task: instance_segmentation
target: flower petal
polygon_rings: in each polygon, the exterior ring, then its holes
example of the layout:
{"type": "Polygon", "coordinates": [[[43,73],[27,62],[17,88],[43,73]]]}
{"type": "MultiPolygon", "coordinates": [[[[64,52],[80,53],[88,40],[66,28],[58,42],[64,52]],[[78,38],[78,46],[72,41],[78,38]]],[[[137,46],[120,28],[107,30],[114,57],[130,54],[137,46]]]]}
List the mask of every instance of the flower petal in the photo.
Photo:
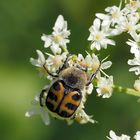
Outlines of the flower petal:
{"type": "Polygon", "coordinates": [[[50,123],[50,118],[47,111],[46,110],[42,108],[41,112],[42,110],[41,115],[41,117],[43,121],[45,124],[45,125],[49,125],[50,123]]]}
{"type": "MultiPolygon", "coordinates": [[[[59,29],[59,31],[63,29],[64,23],[64,19],[62,15],[59,15],[56,20],[54,27],[53,26],[54,31],[58,31],[59,29]]],[[[65,25],[66,27],[66,24],[65,25]]]]}
{"type": "Polygon", "coordinates": [[[43,66],[45,62],[45,58],[43,54],[40,50],[36,50],[36,51],[38,55],[38,59],[30,58],[30,60],[31,64],[37,67],[42,67],[43,66]]]}
{"type": "Polygon", "coordinates": [[[108,15],[100,13],[96,13],[96,17],[100,19],[104,20],[108,17],[106,16],[108,15]]]}
{"type": "Polygon", "coordinates": [[[43,34],[41,37],[41,41],[42,40],[45,42],[44,47],[47,48],[51,45],[52,41],[52,39],[51,35],[47,35],[43,34]]]}
{"type": "Polygon", "coordinates": [[[41,112],[41,107],[33,106],[35,107],[32,107],[29,111],[28,110],[25,114],[26,117],[30,117],[34,115],[39,115],[41,112]]]}
{"type": "Polygon", "coordinates": [[[111,61],[107,61],[103,63],[102,62],[101,69],[109,69],[107,68],[111,67],[112,63],[111,61]]]}
{"type": "Polygon", "coordinates": [[[100,29],[101,22],[100,19],[96,18],[93,23],[93,24],[97,31],[98,30],[100,29]]]}

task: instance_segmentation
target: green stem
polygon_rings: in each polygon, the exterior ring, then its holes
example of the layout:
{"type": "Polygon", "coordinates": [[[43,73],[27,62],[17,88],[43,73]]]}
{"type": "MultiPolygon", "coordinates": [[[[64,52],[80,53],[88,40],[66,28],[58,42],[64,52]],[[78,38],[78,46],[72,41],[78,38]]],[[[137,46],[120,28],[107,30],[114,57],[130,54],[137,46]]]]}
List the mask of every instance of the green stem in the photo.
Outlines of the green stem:
{"type": "Polygon", "coordinates": [[[68,51],[66,47],[63,46],[61,47],[63,51],[68,53],[68,51]]]}
{"type": "Polygon", "coordinates": [[[135,96],[140,97],[140,92],[130,88],[126,88],[119,86],[114,85],[114,87],[113,85],[114,91],[122,93],[124,93],[135,96]]]}

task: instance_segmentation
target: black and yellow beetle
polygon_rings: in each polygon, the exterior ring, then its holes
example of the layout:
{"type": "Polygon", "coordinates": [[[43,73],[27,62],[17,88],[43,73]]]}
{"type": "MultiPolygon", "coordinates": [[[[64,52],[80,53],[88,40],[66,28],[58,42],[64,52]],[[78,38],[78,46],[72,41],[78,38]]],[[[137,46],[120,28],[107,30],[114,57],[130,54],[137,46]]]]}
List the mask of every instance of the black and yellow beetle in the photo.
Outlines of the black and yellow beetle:
{"type": "Polygon", "coordinates": [[[52,114],[59,116],[61,118],[67,119],[68,118],[74,118],[74,115],[82,100],[83,95],[82,94],[83,89],[90,84],[96,75],[100,68],[100,65],[99,68],[96,70],[97,71],[90,76],[88,75],[86,69],[82,69],[78,67],[72,66],[67,66],[68,56],[63,65],[58,72],[57,75],[55,75],[49,72],[45,65],[43,66],[47,73],[54,78],[54,80],[50,86],[48,87],[50,88],[43,89],[40,95],[40,106],[43,107],[47,107],[48,111],[52,114]]]}

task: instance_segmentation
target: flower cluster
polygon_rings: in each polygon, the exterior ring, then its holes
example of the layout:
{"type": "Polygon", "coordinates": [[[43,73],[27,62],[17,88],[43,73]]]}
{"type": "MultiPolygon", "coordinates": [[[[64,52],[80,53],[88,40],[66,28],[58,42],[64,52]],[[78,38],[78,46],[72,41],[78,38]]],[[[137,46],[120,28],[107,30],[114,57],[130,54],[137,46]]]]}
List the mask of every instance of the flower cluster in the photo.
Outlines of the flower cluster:
{"type": "MultiPolygon", "coordinates": [[[[117,136],[114,131],[111,130],[109,133],[110,137],[106,137],[110,140],[130,140],[131,137],[127,135],[123,134],[121,136],[117,136]]],[[[140,131],[137,131],[134,137],[135,140],[140,140],[140,131]]]]}
{"type": "MultiPolygon", "coordinates": [[[[122,8],[122,1],[119,6],[120,7],[114,6],[105,8],[105,13],[97,13],[94,22],[93,20],[93,25],[89,28],[90,34],[87,41],[91,41],[90,49],[90,53],[86,51],[86,57],[81,54],[71,54],[69,53],[67,45],[70,41],[69,39],[70,31],[67,26],[67,21],[65,21],[63,16],[61,15],[58,16],[54,25],[52,34],[49,35],[43,34],[41,38],[44,42],[44,47],[46,48],[46,52],[43,52],[37,49],[38,59],[31,58],[30,60],[31,64],[37,67],[41,75],[45,76],[51,83],[44,88],[47,91],[48,91],[53,82],[59,79],[63,80],[62,75],[64,69],[69,68],[76,68],[84,72],[86,76],[86,80],[81,82],[87,82],[82,90],[82,98],[79,106],[75,111],[73,116],[69,118],[64,118],[56,116],[55,113],[49,112],[46,106],[40,106],[40,94],[35,97],[35,106],[25,114],[29,117],[35,114],[40,114],[46,125],[49,124],[50,119],[48,113],[54,117],[65,120],[70,124],[75,120],[81,124],[89,122],[93,123],[95,122],[92,118],[92,116],[87,115],[84,110],[87,96],[91,94],[93,90],[93,86],[95,87],[97,92],[97,96],[101,96],[103,98],[108,98],[112,96],[114,86],[113,75],[109,76],[103,71],[111,67],[112,63],[111,61],[106,61],[107,57],[101,61],[98,57],[99,50],[100,52],[102,48],[106,49],[110,45],[115,45],[115,41],[111,37],[119,35],[124,32],[128,33],[134,39],[132,40],[129,39],[126,43],[131,46],[130,53],[134,54],[134,59],[128,60],[128,64],[135,67],[130,68],[129,71],[134,71],[136,75],[140,75],[140,36],[139,32],[140,30],[140,26],[139,22],[140,18],[138,11],[140,8],[140,4],[139,0],[129,0],[131,1],[122,8]],[[51,53],[48,53],[48,49],[50,49],[51,53]]],[[[134,86],[134,90],[140,91],[140,76],[139,79],[135,81],[134,86]]],[[[111,137],[116,137],[115,133],[111,132],[111,137]]],[[[44,96],[47,97],[48,94],[46,91],[44,96]]],[[[126,137],[124,134],[122,137],[126,137]]],[[[72,105],[69,106],[72,108],[72,105]]]]}
{"type": "Polygon", "coordinates": [[[68,30],[67,29],[67,20],[66,22],[61,14],[59,17],[58,15],[58,17],[55,24],[53,28],[53,31],[51,35],[47,35],[43,34],[41,38],[45,43],[44,46],[46,48],[50,47],[53,53],[56,54],[60,54],[61,52],[61,48],[64,49],[68,48],[67,47],[66,44],[70,42],[69,41],[68,36],[70,35],[70,31],[68,30]]]}
{"type": "MultiPolygon", "coordinates": [[[[139,25],[140,20],[140,16],[139,12],[140,8],[140,1],[138,0],[130,0],[129,3],[122,7],[122,1],[119,6],[118,8],[117,6],[107,7],[105,10],[106,13],[97,13],[96,16],[97,18],[93,21],[93,25],[90,28],[90,35],[88,39],[90,42],[91,40],[91,50],[95,49],[99,51],[100,50],[103,48],[105,48],[106,49],[108,45],[115,45],[115,41],[113,41],[110,37],[118,35],[124,32],[129,34],[130,35],[132,39],[129,39],[126,43],[131,47],[130,50],[130,54],[131,52],[134,56],[134,58],[129,60],[128,59],[128,64],[132,66],[134,66],[128,70],[131,72],[135,72],[136,75],[140,75],[140,33],[139,35],[140,29],[140,23],[139,25]]],[[[135,90],[140,91],[138,87],[140,87],[140,79],[136,80],[134,84],[134,88],[135,90]]]]}
{"type": "MultiPolygon", "coordinates": [[[[74,67],[79,69],[85,72],[88,76],[91,81],[86,85],[82,91],[82,99],[80,104],[74,114],[74,119],[71,119],[73,118],[64,119],[69,123],[67,124],[71,124],[75,118],[75,120],[78,122],[82,124],[89,122],[93,123],[95,122],[92,118],[92,116],[87,115],[84,110],[84,105],[86,101],[86,97],[92,93],[93,89],[93,84],[92,80],[96,77],[95,85],[97,89],[98,96],[102,96],[104,98],[108,98],[112,95],[113,89],[113,77],[111,76],[106,75],[103,71],[103,70],[107,69],[112,65],[112,61],[104,61],[107,59],[103,59],[101,63],[98,57],[95,53],[93,53],[85,52],[87,53],[86,57],[81,54],[75,55],[77,54],[70,54],[67,48],[67,43],[71,42],[67,39],[70,34],[70,32],[67,28],[67,21],[65,21],[62,15],[59,15],[57,19],[53,28],[53,31],[51,35],[47,35],[43,34],[41,38],[45,43],[44,46],[46,48],[50,48],[50,49],[52,53],[48,53],[47,51],[43,53],[42,51],[38,50],[36,51],[38,56],[38,58],[37,59],[31,58],[30,59],[31,64],[37,67],[41,75],[45,76],[50,82],[50,85],[48,85],[43,89],[49,89],[51,84],[58,78],[55,78],[59,71],[62,69],[62,72],[65,64],[66,63],[67,67],[74,67]],[[101,77],[103,73],[104,77],[101,77]]],[[[40,114],[42,118],[46,125],[48,125],[50,121],[49,116],[49,114],[57,118],[56,116],[48,111],[47,111],[46,107],[42,107],[38,104],[40,104],[40,93],[39,95],[35,97],[34,102],[35,103],[32,109],[27,112],[26,111],[26,116],[29,117],[36,114],[40,114]]],[[[107,39],[107,43],[111,42],[111,40],[105,38],[105,42],[107,39]]],[[[95,22],[100,22],[99,20],[95,22]]],[[[112,44],[114,44],[113,42],[112,40],[112,44]]]]}

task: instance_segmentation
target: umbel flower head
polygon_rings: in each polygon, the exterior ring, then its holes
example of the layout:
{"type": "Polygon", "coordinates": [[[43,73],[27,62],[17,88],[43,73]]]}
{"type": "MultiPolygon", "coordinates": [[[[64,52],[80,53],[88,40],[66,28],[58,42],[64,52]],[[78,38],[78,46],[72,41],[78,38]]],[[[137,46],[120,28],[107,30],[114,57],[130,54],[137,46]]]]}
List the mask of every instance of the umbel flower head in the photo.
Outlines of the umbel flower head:
{"type": "Polygon", "coordinates": [[[113,77],[111,76],[107,78],[103,77],[100,77],[97,83],[97,87],[99,87],[95,90],[97,90],[98,96],[102,96],[104,98],[109,98],[112,94],[113,90],[112,86],[113,88],[113,77]]]}
{"type": "MultiPolygon", "coordinates": [[[[38,57],[37,59],[31,58],[30,59],[31,64],[38,68],[40,74],[46,77],[50,82],[50,84],[46,85],[40,93],[34,98],[34,102],[33,106],[26,114],[27,117],[31,117],[33,115],[40,114],[45,124],[48,125],[50,122],[50,116],[63,120],[66,120],[68,124],[71,124],[74,120],[82,124],[88,123],[89,122],[93,123],[96,121],[92,119],[92,115],[87,115],[85,111],[85,103],[88,95],[92,94],[93,86],[93,81],[96,76],[96,81],[98,81],[97,88],[98,86],[97,92],[102,88],[108,87],[109,90],[107,91],[106,95],[109,94],[109,96],[102,95],[105,97],[109,98],[112,94],[113,78],[110,84],[110,77],[108,82],[108,79],[104,78],[104,84],[99,84],[101,77],[100,69],[104,73],[103,71],[111,66],[112,62],[110,61],[103,62],[101,63],[97,55],[94,53],[91,54],[87,52],[87,54],[85,57],[81,54],[75,55],[77,54],[70,54],[67,48],[67,44],[69,41],[68,36],[70,35],[70,31],[67,30],[67,21],[65,21],[62,15],[59,15],[57,19],[53,28],[54,32],[50,35],[44,35],[40,38],[45,42],[44,47],[47,49],[49,46],[52,52],[52,53],[45,52],[44,54],[41,50],[36,50],[38,57]]],[[[103,92],[99,94],[104,94],[103,92]]]]}
{"type": "MultiPolygon", "coordinates": [[[[25,116],[29,117],[35,114],[40,114],[46,125],[50,122],[49,116],[64,120],[71,124],[74,120],[82,124],[90,122],[93,123],[96,121],[92,119],[92,116],[85,113],[85,104],[87,100],[88,95],[92,93],[94,86],[98,96],[104,98],[108,98],[112,96],[114,89],[118,89],[119,92],[125,91],[129,94],[139,96],[140,84],[140,80],[136,80],[134,84],[134,89],[126,89],[120,86],[118,88],[114,85],[113,76],[109,76],[103,71],[107,69],[113,64],[110,60],[105,62],[106,58],[101,61],[97,58],[101,55],[95,53],[107,48],[109,45],[114,46],[115,42],[111,37],[119,35],[124,32],[130,35],[131,39],[126,42],[130,47],[130,53],[135,56],[133,59],[129,59],[128,64],[133,67],[128,70],[134,73],[139,76],[140,74],[140,23],[140,15],[139,17],[140,4],[139,0],[131,0],[122,8],[122,1],[119,6],[113,6],[105,8],[105,13],[97,13],[94,21],[93,19],[93,25],[89,28],[90,33],[88,39],[91,43],[90,48],[89,46],[90,51],[85,51],[87,55],[79,54],[73,54],[69,53],[67,44],[70,42],[69,38],[70,32],[67,27],[67,22],[62,15],[58,16],[54,25],[52,34],[49,35],[43,34],[41,38],[44,42],[45,52],[38,50],[37,49],[38,59],[31,58],[30,60],[31,64],[35,66],[39,71],[50,83],[44,87],[42,91],[40,91],[39,95],[35,97],[35,104],[32,109],[27,112],[25,116]],[[48,52],[48,48],[50,48],[51,52],[48,52]]],[[[128,136],[122,135],[118,140],[130,139],[128,136]]],[[[114,132],[111,132],[111,139],[118,139],[114,132]]]]}

